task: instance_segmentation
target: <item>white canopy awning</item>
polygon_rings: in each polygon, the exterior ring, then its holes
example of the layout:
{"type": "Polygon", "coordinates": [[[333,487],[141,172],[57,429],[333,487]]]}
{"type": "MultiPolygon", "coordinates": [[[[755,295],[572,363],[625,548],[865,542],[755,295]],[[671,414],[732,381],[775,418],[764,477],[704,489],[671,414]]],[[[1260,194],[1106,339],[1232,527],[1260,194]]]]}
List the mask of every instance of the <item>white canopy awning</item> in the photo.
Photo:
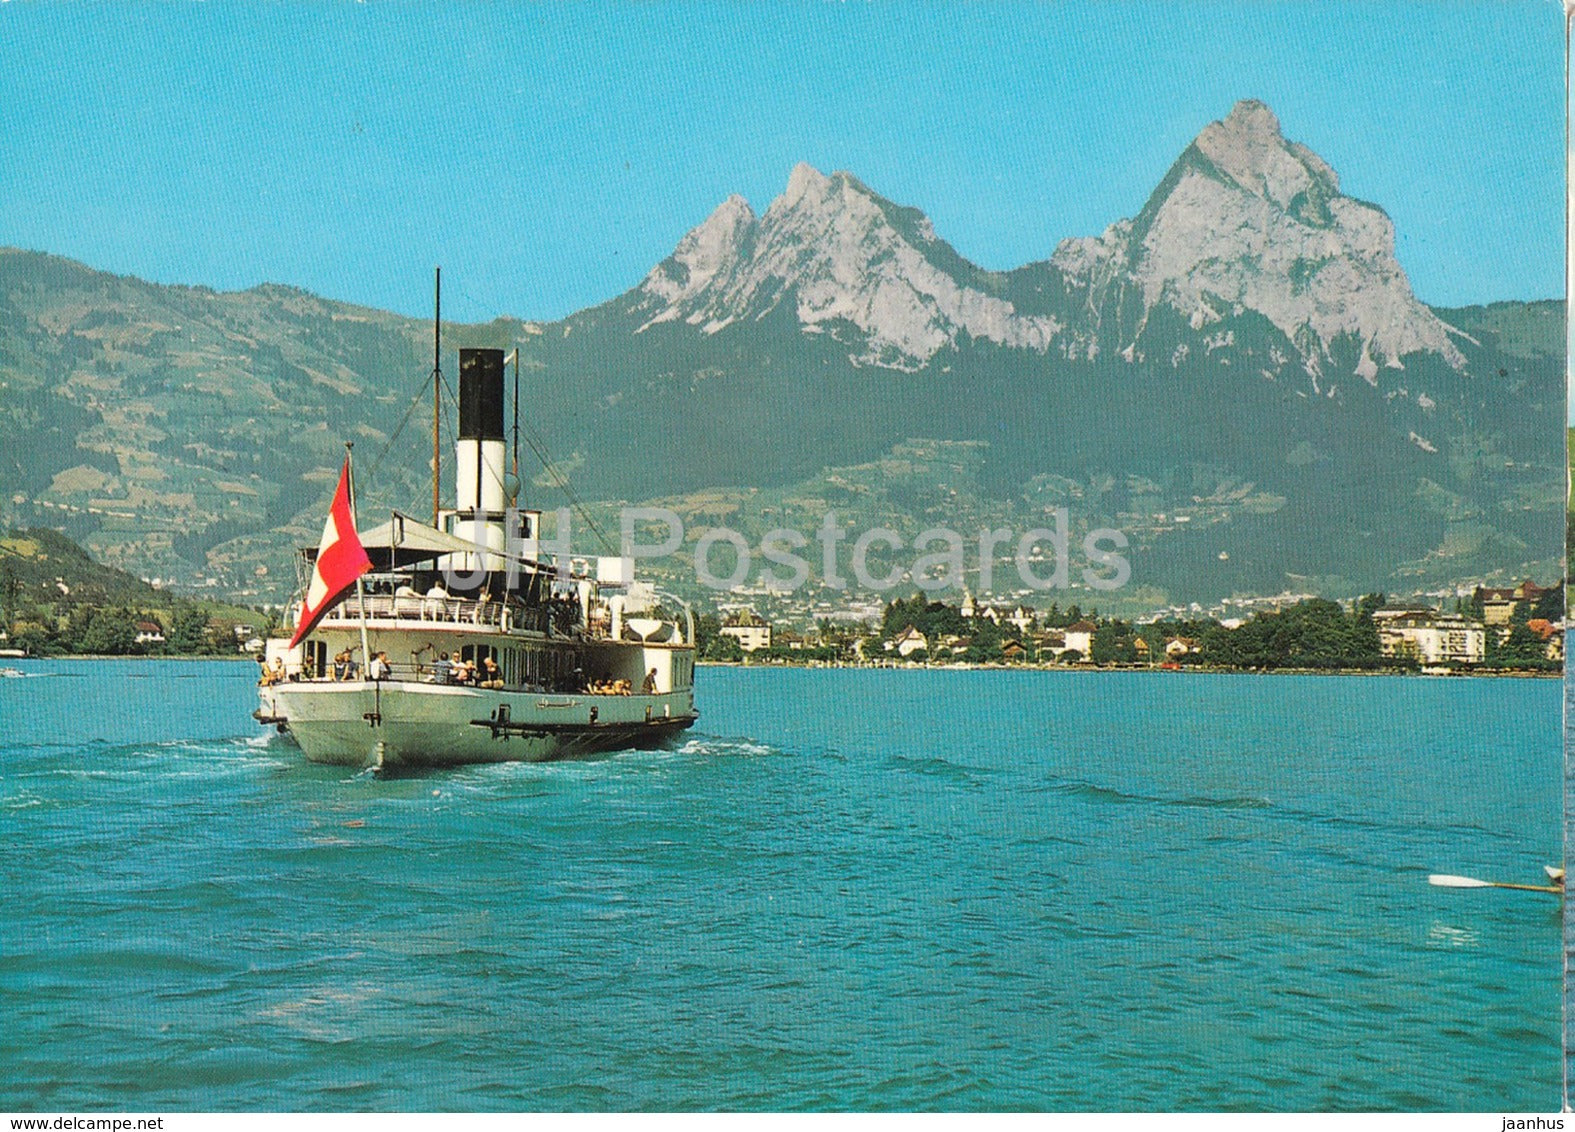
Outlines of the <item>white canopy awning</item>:
{"type": "MultiPolygon", "coordinates": [[[[358,533],[361,542],[376,569],[389,569],[429,560],[448,554],[475,554],[479,549],[474,542],[458,537],[396,510],[387,522],[358,533]]],[[[543,573],[550,573],[554,567],[525,557],[488,548],[482,548],[486,553],[497,555],[543,573]]]]}
{"type": "Polygon", "coordinates": [[[475,552],[477,548],[474,543],[457,537],[395,510],[388,521],[366,531],[359,532],[360,541],[376,565],[380,565],[378,551],[382,551],[385,557],[390,552],[394,552],[399,560],[413,561],[421,557],[431,557],[442,554],[475,552]]]}

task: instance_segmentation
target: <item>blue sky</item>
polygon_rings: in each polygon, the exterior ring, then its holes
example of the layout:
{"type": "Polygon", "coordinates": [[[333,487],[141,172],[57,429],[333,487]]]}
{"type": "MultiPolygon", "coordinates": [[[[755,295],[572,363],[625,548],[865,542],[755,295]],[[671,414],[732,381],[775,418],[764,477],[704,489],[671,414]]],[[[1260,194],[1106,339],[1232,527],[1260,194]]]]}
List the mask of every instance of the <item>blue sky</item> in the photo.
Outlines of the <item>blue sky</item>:
{"type": "Polygon", "coordinates": [[[1059,240],[1134,214],[1188,141],[1241,97],[1263,98],[1291,138],[1308,144],[1339,171],[1344,191],[1383,206],[1396,221],[1398,255],[1423,300],[1441,305],[1561,294],[1563,274],[1563,16],[1559,2],[1162,4],[850,3],[579,5],[250,4],[40,5],[0,2],[0,243],[67,255],[108,271],[234,290],[268,280],[414,315],[430,313],[431,267],[444,265],[446,316],[556,318],[625,291],[731,192],[764,210],[797,161],[852,171],[883,195],[924,210],[961,254],[990,269],[1048,257],[1059,240]]]}

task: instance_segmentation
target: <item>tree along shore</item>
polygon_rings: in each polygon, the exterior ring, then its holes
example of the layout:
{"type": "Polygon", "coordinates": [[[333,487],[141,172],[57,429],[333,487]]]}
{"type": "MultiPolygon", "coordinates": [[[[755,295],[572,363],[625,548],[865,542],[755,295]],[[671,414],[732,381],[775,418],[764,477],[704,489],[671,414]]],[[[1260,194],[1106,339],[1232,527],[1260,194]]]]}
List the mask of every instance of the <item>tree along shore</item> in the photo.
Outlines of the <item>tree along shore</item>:
{"type": "Polygon", "coordinates": [[[273,613],[213,599],[178,595],[94,560],[84,549],[56,530],[44,529],[12,530],[0,536],[0,648],[19,649],[31,656],[236,656],[250,642],[266,637],[276,620],[273,613]]]}
{"type": "Polygon", "coordinates": [[[699,660],[696,667],[754,669],[839,669],[872,671],[935,672],[987,671],[992,672],[1051,672],[1092,675],[1141,672],[1169,676],[1204,675],[1303,676],[1413,677],[1433,679],[1459,678],[1563,679],[1563,667],[1543,669],[1454,669],[1447,672],[1424,672],[1417,668],[1392,667],[1380,668],[1234,668],[1204,665],[1175,666],[1153,665],[1100,665],[1085,663],[1073,665],[1034,662],[1020,663],[926,663],[834,661],[803,661],[764,659],[756,661],[718,660],[699,660]]]}
{"type": "Polygon", "coordinates": [[[933,667],[985,667],[1123,670],[1162,669],[1237,672],[1432,673],[1446,671],[1462,674],[1562,674],[1563,584],[1513,605],[1504,624],[1484,624],[1481,596],[1457,601],[1450,623],[1472,627],[1478,647],[1470,657],[1425,661],[1410,641],[1381,635],[1376,615],[1445,616],[1444,612],[1391,606],[1383,593],[1370,594],[1346,606],[1328,599],[1309,598],[1229,624],[1211,618],[1165,619],[1141,623],[1053,606],[1047,611],[1014,610],[1011,617],[985,618],[919,594],[890,602],[879,625],[840,626],[823,619],[814,633],[746,652],[715,615],[702,615],[695,623],[700,661],[760,664],[933,667]]]}

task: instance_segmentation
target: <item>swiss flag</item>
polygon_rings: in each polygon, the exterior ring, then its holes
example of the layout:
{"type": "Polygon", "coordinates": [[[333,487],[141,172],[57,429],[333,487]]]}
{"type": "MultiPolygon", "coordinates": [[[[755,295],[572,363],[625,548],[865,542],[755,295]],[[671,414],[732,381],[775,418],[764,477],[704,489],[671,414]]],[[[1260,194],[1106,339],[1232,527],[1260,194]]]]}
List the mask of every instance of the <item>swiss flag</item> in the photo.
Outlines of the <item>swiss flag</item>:
{"type": "Polygon", "coordinates": [[[362,574],[372,569],[372,564],[356,532],[350,503],[349,484],[350,464],[347,456],[333,500],[316,557],[313,575],[300,611],[298,627],[289,644],[292,649],[308,634],[362,574]]]}

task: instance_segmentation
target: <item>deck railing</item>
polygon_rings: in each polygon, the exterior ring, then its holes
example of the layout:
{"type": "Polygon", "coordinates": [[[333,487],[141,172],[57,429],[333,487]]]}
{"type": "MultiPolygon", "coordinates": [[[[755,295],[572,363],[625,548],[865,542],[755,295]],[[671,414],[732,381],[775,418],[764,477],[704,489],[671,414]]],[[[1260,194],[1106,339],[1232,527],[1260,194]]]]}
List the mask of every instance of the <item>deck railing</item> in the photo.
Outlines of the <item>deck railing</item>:
{"type": "MultiPolygon", "coordinates": [[[[493,627],[503,625],[505,606],[502,602],[411,595],[368,594],[364,598],[367,619],[385,620],[389,619],[436,623],[493,627]]],[[[360,622],[362,598],[351,596],[328,613],[323,619],[324,623],[346,624],[360,622]]],[[[510,622],[527,617],[529,612],[510,608],[510,622]]]]}
{"type": "MultiPolygon", "coordinates": [[[[487,684],[485,676],[480,675],[473,681],[461,682],[453,678],[451,669],[449,679],[439,680],[436,665],[432,663],[391,663],[382,682],[396,682],[438,684],[482,690],[502,690],[549,695],[586,695],[599,696],[641,694],[639,683],[632,683],[627,692],[575,688],[561,683],[556,685],[538,682],[487,684]]],[[[337,677],[331,673],[306,675],[300,665],[288,667],[284,681],[275,681],[269,676],[269,685],[279,683],[289,687],[303,684],[324,685],[363,681],[365,671],[357,665],[353,676],[337,677]]]]}
{"type": "MultiPolygon", "coordinates": [[[[575,636],[588,640],[610,640],[610,620],[604,610],[595,610],[588,625],[581,617],[578,605],[556,602],[529,608],[514,604],[465,598],[378,594],[368,594],[363,597],[368,621],[394,621],[433,626],[458,626],[546,632],[562,637],[575,636]]],[[[352,595],[328,612],[319,623],[327,627],[354,627],[361,619],[362,599],[352,595]]]]}

